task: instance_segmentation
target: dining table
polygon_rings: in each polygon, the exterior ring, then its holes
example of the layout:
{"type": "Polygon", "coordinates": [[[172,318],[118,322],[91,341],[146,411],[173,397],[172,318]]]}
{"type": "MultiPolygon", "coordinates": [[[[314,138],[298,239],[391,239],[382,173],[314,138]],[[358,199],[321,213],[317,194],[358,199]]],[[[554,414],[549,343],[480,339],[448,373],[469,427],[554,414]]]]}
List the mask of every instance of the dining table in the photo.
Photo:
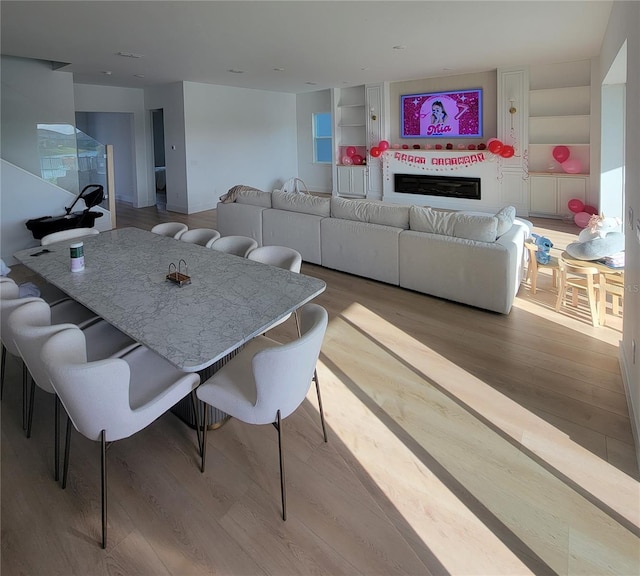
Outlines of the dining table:
{"type": "Polygon", "coordinates": [[[200,373],[204,380],[250,340],[266,331],[273,324],[313,299],[325,290],[326,283],[319,279],[129,226],[104,232],[100,234],[19,251],[14,256],[18,261],[129,336],[158,354],[183,371],[200,373]],[[71,272],[70,264],[70,245],[82,240],[84,251],[84,270],[71,272]]]}

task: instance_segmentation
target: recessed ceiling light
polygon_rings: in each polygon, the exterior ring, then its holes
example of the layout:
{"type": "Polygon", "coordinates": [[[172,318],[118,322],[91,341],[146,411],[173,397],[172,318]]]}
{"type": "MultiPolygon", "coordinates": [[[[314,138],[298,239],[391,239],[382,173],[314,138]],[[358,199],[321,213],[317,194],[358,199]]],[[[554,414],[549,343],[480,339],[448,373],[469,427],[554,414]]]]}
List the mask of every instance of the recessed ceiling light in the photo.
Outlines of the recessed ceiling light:
{"type": "Polygon", "coordinates": [[[142,56],[144,55],[130,52],[124,52],[120,51],[122,52],[118,52],[115,54],[121,57],[132,58],[138,59],[144,57],[142,56]]]}
{"type": "Polygon", "coordinates": [[[235,69],[228,69],[227,71],[231,73],[237,74],[241,74],[245,72],[243,70],[235,69]]]}
{"type": "Polygon", "coordinates": [[[111,74],[112,76],[112,71],[102,71],[102,74],[110,76],[111,74]]]}
{"type": "Polygon", "coordinates": [[[315,82],[305,82],[305,84],[310,85],[317,85],[317,83],[315,82]]]}
{"type": "Polygon", "coordinates": [[[363,67],[362,66],[361,71],[366,71],[370,69],[367,67],[363,67]]]}
{"type": "Polygon", "coordinates": [[[143,78],[146,76],[143,74],[134,74],[135,77],[139,78],[143,78]]]}
{"type": "Polygon", "coordinates": [[[283,71],[286,69],[279,67],[277,67],[272,69],[275,71],[283,71]]]}
{"type": "Polygon", "coordinates": [[[406,48],[406,46],[404,45],[397,45],[392,47],[394,48],[392,49],[397,50],[405,50],[406,48]]]}

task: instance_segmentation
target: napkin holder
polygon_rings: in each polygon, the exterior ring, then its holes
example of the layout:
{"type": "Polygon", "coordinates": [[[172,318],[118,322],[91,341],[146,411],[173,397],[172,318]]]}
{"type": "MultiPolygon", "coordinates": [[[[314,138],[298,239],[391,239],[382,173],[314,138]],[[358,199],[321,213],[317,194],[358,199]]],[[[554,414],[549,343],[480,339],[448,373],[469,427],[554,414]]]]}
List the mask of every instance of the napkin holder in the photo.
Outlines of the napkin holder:
{"type": "Polygon", "coordinates": [[[175,263],[170,263],[168,273],[166,276],[167,280],[181,286],[191,283],[191,278],[187,274],[188,270],[186,262],[184,259],[181,259],[176,267],[175,263]],[[184,263],[184,273],[182,270],[182,266],[184,263]]]}

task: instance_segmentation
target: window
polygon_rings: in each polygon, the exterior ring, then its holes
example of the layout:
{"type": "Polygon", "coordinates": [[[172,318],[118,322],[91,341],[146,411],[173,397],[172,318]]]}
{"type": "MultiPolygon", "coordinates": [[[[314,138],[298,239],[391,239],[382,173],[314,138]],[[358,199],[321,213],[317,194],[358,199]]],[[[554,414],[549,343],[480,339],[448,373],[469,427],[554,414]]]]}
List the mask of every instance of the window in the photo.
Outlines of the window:
{"type": "Polygon", "coordinates": [[[332,163],[332,122],[331,113],[315,113],[313,116],[313,128],[314,150],[314,162],[319,163],[332,163]]]}

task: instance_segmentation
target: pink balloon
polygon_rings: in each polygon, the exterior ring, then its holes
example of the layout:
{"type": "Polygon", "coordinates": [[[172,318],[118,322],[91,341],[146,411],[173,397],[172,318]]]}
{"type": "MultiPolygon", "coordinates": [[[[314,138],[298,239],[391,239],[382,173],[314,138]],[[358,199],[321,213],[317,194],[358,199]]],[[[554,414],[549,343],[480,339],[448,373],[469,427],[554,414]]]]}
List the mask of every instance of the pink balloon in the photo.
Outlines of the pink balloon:
{"type": "Polygon", "coordinates": [[[393,144],[392,148],[395,149],[400,149],[400,144],[395,143],[397,144],[393,144]]]}
{"type": "Polygon", "coordinates": [[[582,228],[586,228],[588,224],[591,217],[591,215],[586,212],[577,212],[574,217],[574,221],[576,225],[582,228]]]}
{"type": "Polygon", "coordinates": [[[357,154],[354,154],[351,158],[353,162],[354,165],[362,165],[364,161],[364,159],[361,155],[357,154]]]}
{"type": "Polygon", "coordinates": [[[374,147],[376,146],[372,147],[370,151],[370,155],[374,158],[376,158],[380,156],[381,155],[381,151],[379,147],[374,147]]]}
{"type": "Polygon", "coordinates": [[[555,160],[561,164],[569,159],[570,155],[570,151],[568,147],[564,146],[557,146],[553,148],[552,154],[555,160]]]}
{"type": "Polygon", "coordinates": [[[570,201],[569,199],[567,206],[571,212],[576,213],[584,212],[585,208],[584,204],[581,200],[577,199],[571,199],[570,201]]]}
{"type": "Polygon", "coordinates": [[[579,159],[568,159],[561,163],[563,170],[567,173],[575,174],[580,173],[582,169],[582,165],[579,159]]]}
{"type": "Polygon", "coordinates": [[[349,157],[353,157],[355,155],[357,151],[355,147],[353,146],[348,146],[345,151],[347,156],[349,157]]]}
{"type": "Polygon", "coordinates": [[[389,142],[385,140],[381,140],[378,145],[378,148],[383,152],[389,149],[389,142]]]}
{"type": "Polygon", "coordinates": [[[592,215],[598,214],[598,210],[594,207],[590,205],[586,205],[583,207],[583,211],[588,213],[592,215]]]}
{"type": "Polygon", "coordinates": [[[345,165],[352,165],[353,163],[352,157],[345,155],[344,155],[342,159],[342,164],[345,165]]]}

